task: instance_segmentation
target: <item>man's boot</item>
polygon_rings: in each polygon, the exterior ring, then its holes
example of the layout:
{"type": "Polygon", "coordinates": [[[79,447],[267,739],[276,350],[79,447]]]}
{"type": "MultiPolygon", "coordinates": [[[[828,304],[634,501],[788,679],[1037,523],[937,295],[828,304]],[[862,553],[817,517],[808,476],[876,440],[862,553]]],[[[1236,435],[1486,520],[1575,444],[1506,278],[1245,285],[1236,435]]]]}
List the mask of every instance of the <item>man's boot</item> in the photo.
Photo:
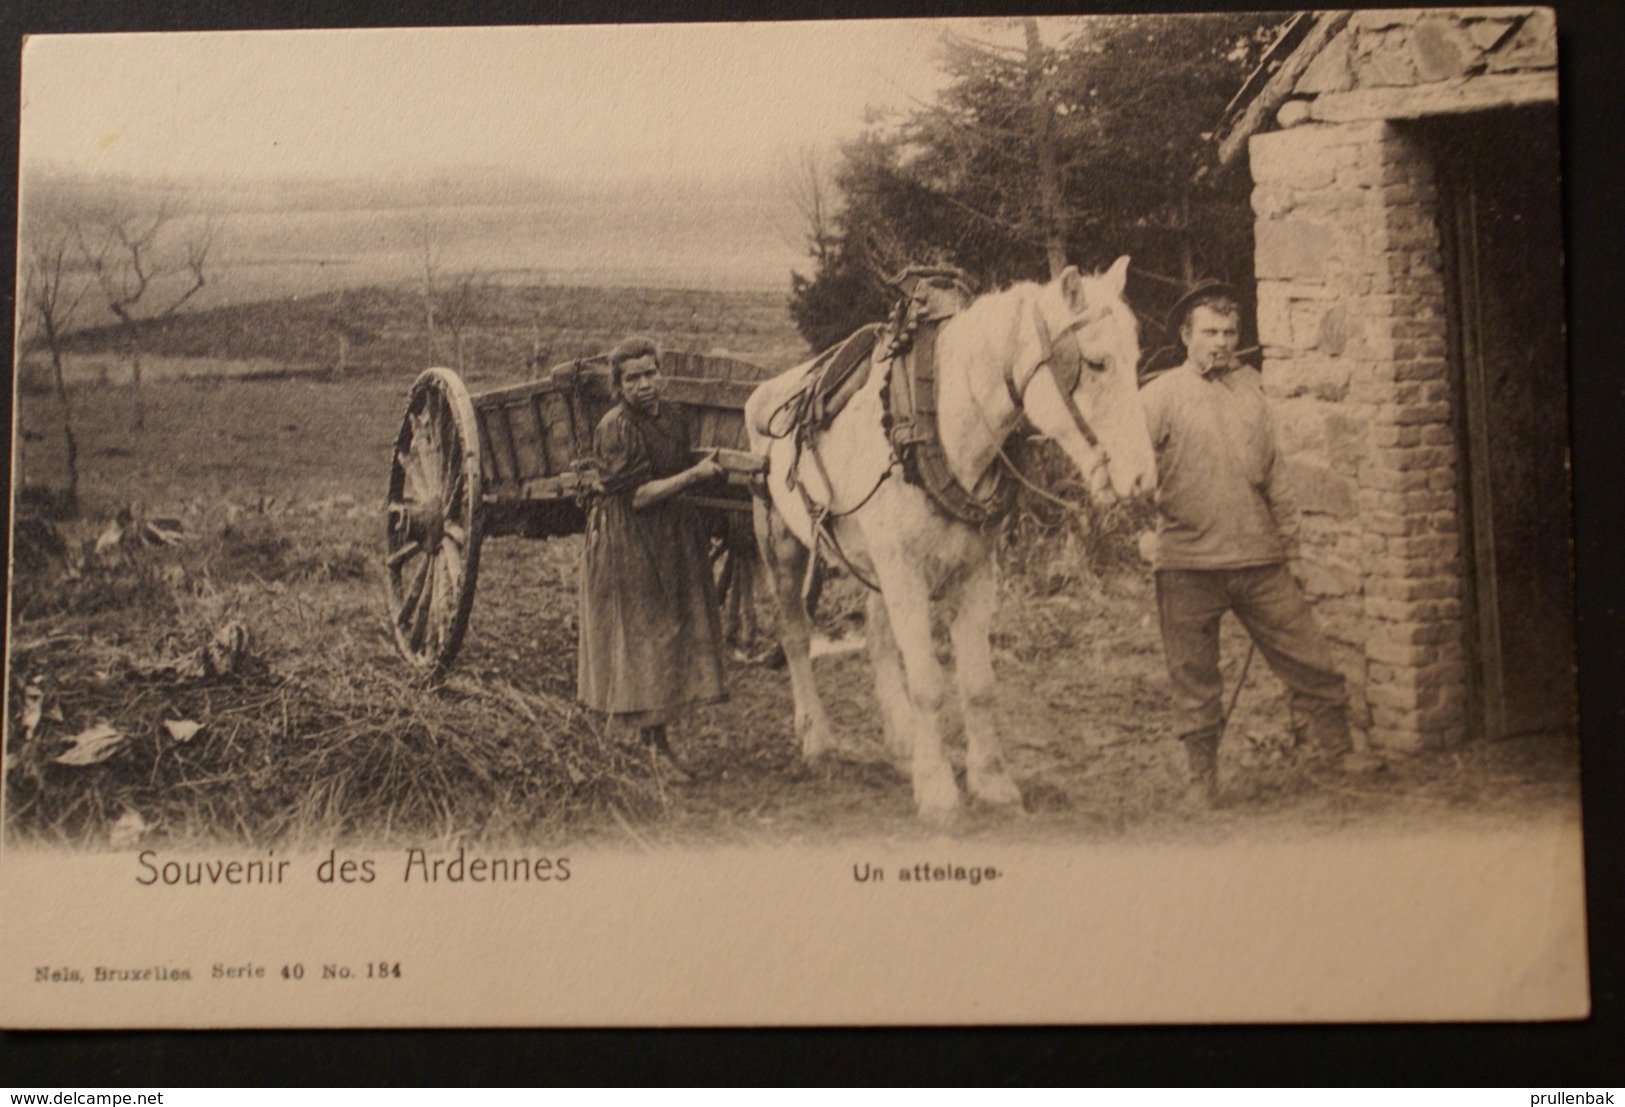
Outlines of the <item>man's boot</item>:
{"type": "Polygon", "coordinates": [[[1219,729],[1213,728],[1181,736],[1190,770],[1187,799],[1192,806],[1206,808],[1214,806],[1218,797],[1218,763],[1217,756],[1220,737],[1219,729]]]}
{"type": "Polygon", "coordinates": [[[1299,734],[1299,742],[1304,760],[1309,767],[1322,766],[1347,775],[1362,775],[1380,771],[1386,766],[1380,757],[1354,749],[1345,711],[1341,709],[1330,709],[1310,716],[1304,723],[1299,734]]]}

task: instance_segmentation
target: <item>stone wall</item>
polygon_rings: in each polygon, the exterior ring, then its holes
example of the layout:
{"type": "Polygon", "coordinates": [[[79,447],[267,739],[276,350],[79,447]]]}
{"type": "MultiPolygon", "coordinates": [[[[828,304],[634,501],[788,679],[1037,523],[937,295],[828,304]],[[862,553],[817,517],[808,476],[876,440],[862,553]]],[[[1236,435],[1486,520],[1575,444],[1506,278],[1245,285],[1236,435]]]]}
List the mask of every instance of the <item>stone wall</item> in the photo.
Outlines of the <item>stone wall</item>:
{"type": "Polygon", "coordinates": [[[1556,28],[1548,9],[1518,8],[1352,12],[1305,66],[1282,66],[1297,76],[1275,115],[1279,130],[1250,137],[1258,316],[1266,388],[1275,406],[1289,485],[1301,502],[1305,585],[1350,685],[1355,725],[1373,746],[1410,750],[1452,745],[1467,733],[1469,673],[1463,613],[1467,585],[1460,518],[1459,419],[1451,383],[1435,157],[1417,120],[1556,100],[1556,28]]]}
{"type": "Polygon", "coordinates": [[[1264,348],[1264,381],[1274,403],[1289,483],[1302,508],[1305,585],[1354,696],[1352,722],[1377,746],[1415,750],[1459,741],[1464,734],[1467,674],[1462,641],[1463,570],[1456,496],[1458,465],[1446,345],[1445,294],[1433,172],[1427,151],[1403,127],[1382,120],[1362,123],[1300,126],[1252,138],[1259,336],[1264,348]]]}
{"type": "MultiPolygon", "coordinates": [[[[1551,9],[1531,7],[1490,7],[1462,9],[1424,9],[1354,12],[1343,30],[1315,57],[1293,88],[1298,96],[1338,95],[1357,91],[1402,88],[1445,90],[1454,84],[1458,93],[1468,80],[1491,88],[1499,77],[1542,71],[1554,72],[1557,62],[1556,28],[1551,9]]],[[[1448,111],[1448,100],[1440,103],[1448,111]]]]}

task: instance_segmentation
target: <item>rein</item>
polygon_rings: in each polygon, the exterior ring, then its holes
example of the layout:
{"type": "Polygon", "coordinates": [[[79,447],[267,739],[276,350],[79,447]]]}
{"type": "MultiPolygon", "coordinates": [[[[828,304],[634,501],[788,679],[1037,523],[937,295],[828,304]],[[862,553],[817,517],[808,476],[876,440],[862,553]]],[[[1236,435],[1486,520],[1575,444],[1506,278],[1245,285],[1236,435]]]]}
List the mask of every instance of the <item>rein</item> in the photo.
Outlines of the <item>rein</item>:
{"type": "MultiPolygon", "coordinates": [[[[1028,491],[1070,512],[1080,515],[1085,514],[1084,507],[1061,498],[1034,483],[1023,474],[1013,460],[1009,456],[1002,443],[996,443],[995,450],[997,457],[1003,462],[1010,473],[1028,491]]],[[[976,405],[976,409],[991,438],[996,438],[996,433],[980,405],[976,405]]]]}
{"type": "MultiPolygon", "coordinates": [[[[1070,387],[1056,366],[1056,342],[1034,299],[1029,305],[1041,347],[1041,358],[1024,386],[1018,389],[1014,379],[1013,364],[1005,363],[1003,379],[1007,392],[1018,415],[1025,410],[1024,393],[1038,373],[1048,368],[1064,407],[1076,428],[1094,453],[1095,461],[1086,476],[1092,486],[1096,472],[1110,465],[1110,457],[1094,430],[1077,405],[1072,393],[1081,375],[1081,364],[1065,375],[1070,378],[1070,387]]],[[[995,442],[995,450],[1010,470],[1027,489],[1061,506],[1077,511],[1076,507],[1039,488],[1024,477],[1005,452],[985,412],[972,398],[972,403],[995,442]]],[[[1082,362],[1082,351],[1075,338],[1078,331],[1096,321],[1109,309],[1102,308],[1070,322],[1060,333],[1059,338],[1072,338],[1078,361],[1082,362]]]]}
{"type": "MultiPolygon", "coordinates": [[[[784,439],[794,434],[792,459],[785,477],[787,487],[798,495],[809,517],[814,554],[809,560],[801,591],[803,604],[807,602],[814,585],[820,549],[835,558],[846,571],[871,591],[880,592],[879,586],[860,572],[845,553],[835,536],[831,525],[833,521],[855,513],[865,507],[898,467],[895,451],[890,462],[869,490],[852,506],[837,511],[832,504],[817,504],[801,480],[800,469],[802,459],[810,457],[833,502],[835,488],[818,450],[814,435],[808,433],[807,413],[813,402],[813,390],[810,386],[793,394],[767,420],[766,435],[774,439],[784,439]],[[786,414],[790,419],[781,431],[774,431],[774,423],[786,414]]],[[[809,372],[810,377],[819,368],[816,362],[809,372]]]]}
{"type": "MultiPolygon", "coordinates": [[[[872,591],[880,592],[879,586],[860,572],[844,552],[834,534],[831,523],[865,507],[896,469],[898,464],[895,455],[868,492],[853,506],[837,512],[832,505],[816,505],[798,475],[800,451],[796,462],[787,476],[787,485],[798,493],[809,516],[815,547],[821,543],[853,577],[872,591]]],[[[811,457],[833,501],[834,486],[813,443],[808,441],[806,455],[811,457]]],[[[810,595],[815,577],[817,559],[815,555],[809,562],[802,590],[804,604],[810,595]]]]}

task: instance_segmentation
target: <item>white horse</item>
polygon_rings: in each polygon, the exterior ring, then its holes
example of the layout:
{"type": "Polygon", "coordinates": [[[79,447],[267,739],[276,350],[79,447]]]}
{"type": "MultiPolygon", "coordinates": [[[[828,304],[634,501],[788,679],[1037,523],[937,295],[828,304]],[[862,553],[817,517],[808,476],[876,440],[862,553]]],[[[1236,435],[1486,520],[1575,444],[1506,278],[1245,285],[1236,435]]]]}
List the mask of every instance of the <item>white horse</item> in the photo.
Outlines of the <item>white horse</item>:
{"type": "MultiPolygon", "coordinates": [[[[786,481],[792,471],[817,512],[824,512],[840,552],[877,590],[870,598],[866,629],[887,742],[895,757],[910,759],[913,795],[922,817],[951,818],[959,804],[959,789],[943,749],[939,718],[947,683],[932,641],[932,601],[947,605],[966,743],[968,791],[984,803],[1019,805],[1020,793],[1006,771],[992,715],[994,683],[989,635],[997,597],[991,533],[940,513],[923,489],[902,480],[897,459],[882,424],[885,365],[878,345],[868,382],[797,460],[795,437],[770,434],[771,417],[804,382],[805,364],[765,383],[750,397],[745,410],[753,450],[768,459],[767,500],[756,501],[757,538],[779,602],[779,624],[792,684],[795,732],[809,761],[836,749],[808,657],[812,626],[800,594],[815,525],[803,496],[786,481]]],[[[936,343],[939,434],[950,469],[964,489],[984,494],[993,479],[1002,444],[1024,414],[1041,433],[1059,443],[1101,503],[1151,492],[1155,482],[1155,462],[1137,389],[1138,324],[1122,297],[1129,258],[1123,257],[1101,276],[1084,277],[1073,267],[1047,284],[1024,283],[978,298],[940,326],[936,343]],[[1060,381],[1076,381],[1065,394],[1060,381]]]]}

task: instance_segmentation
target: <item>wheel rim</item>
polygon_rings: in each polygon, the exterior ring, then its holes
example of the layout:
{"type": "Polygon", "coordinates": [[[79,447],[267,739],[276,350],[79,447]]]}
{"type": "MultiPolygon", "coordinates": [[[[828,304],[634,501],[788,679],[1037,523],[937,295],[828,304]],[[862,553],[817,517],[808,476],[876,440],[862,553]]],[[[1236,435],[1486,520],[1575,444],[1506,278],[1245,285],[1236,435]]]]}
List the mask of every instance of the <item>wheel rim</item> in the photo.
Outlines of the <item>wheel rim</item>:
{"type": "Polygon", "coordinates": [[[412,388],[392,458],[387,514],[387,571],[391,626],[397,647],[410,661],[427,670],[438,670],[449,664],[459,647],[471,605],[479,548],[480,469],[477,434],[471,401],[457,376],[446,369],[425,371],[412,388]]]}

